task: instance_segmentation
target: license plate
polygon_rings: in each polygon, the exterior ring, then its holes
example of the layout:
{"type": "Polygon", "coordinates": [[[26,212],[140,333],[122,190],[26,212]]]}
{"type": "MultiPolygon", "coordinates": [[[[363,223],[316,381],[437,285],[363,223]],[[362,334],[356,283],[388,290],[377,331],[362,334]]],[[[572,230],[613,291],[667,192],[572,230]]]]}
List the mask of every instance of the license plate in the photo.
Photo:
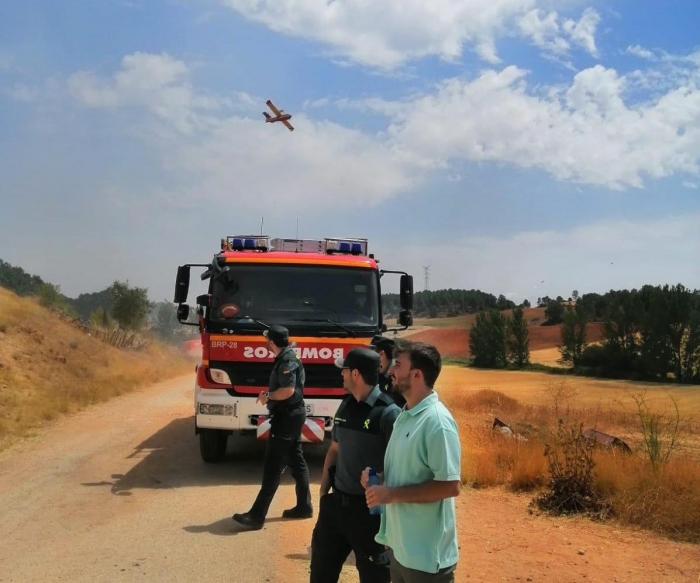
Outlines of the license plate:
{"type": "Polygon", "coordinates": [[[310,416],[314,414],[314,405],[312,404],[305,404],[306,412],[307,416],[310,416]]]}

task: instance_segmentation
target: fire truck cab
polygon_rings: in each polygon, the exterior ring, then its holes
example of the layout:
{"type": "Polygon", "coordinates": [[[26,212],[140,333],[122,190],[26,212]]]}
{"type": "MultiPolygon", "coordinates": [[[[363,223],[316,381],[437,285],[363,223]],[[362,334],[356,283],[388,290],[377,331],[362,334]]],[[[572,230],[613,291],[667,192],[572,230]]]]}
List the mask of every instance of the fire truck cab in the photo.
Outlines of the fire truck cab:
{"type": "Polygon", "coordinates": [[[259,393],[267,388],[274,357],[267,347],[263,331],[273,324],[285,326],[290,330],[290,343],[304,365],[306,380],[304,390],[307,419],[301,438],[308,442],[322,442],[332,429],[336,411],[345,393],[340,372],[334,365],[335,358],[344,357],[354,346],[367,346],[374,335],[405,329],[412,325],[413,280],[406,272],[379,270],[377,260],[367,250],[367,239],[328,238],[320,240],[285,239],[246,235],[221,239],[221,249],[208,264],[187,264],[178,267],[174,299],[180,324],[199,326],[202,345],[201,362],[196,366],[194,398],[195,433],[199,438],[201,457],[206,462],[219,462],[225,456],[228,436],[234,432],[256,435],[258,439],[266,439],[269,432],[268,410],[256,400],[259,393]],[[386,273],[400,274],[400,296],[399,327],[389,329],[383,319],[380,281],[386,273]],[[209,281],[208,292],[196,298],[197,322],[189,322],[190,306],[186,304],[190,280],[190,269],[202,267],[201,279],[209,281]]]}

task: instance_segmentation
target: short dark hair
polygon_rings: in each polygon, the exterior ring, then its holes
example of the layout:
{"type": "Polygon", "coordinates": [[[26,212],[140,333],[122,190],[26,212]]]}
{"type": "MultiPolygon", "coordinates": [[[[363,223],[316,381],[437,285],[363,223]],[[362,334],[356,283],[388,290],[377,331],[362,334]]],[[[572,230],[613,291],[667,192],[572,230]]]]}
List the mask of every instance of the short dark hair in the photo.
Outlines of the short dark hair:
{"type": "Polygon", "coordinates": [[[417,342],[405,341],[396,347],[395,356],[402,354],[408,354],[411,368],[422,372],[425,382],[428,387],[433,388],[436,381],[441,371],[441,356],[438,350],[433,345],[423,342],[417,342]]]}
{"type": "Polygon", "coordinates": [[[393,338],[378,335],[372,338],[371,344],[372,348],[378,353],[381,351],[383,351],[388,359],[392,360],[396,342],[393,338]]]}
{"type": "Polygon", "coordinates": [[[367,369],[357,369],[360,374],[362,378],[364,383],[372,387],[378,384],[379,378],[379,368],[371,371],[367,369]]]}

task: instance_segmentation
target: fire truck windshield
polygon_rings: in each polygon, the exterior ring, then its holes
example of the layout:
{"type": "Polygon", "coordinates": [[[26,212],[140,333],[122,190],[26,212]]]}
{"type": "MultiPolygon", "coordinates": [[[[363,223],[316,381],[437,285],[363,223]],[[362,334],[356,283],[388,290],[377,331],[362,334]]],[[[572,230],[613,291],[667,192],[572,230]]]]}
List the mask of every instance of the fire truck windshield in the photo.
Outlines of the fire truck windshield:
{"type": "Polygon", "coordinates": [[[212,325],[231,329],[249,328],[253,318],[271,324],[280,324],[291,328],[345,334],[346,330],[357,331],[375,331],[379,324],[379,311],[377,273],[369,269],[299,265],[241,265],[233,264],[228,271],[211,282],[212,305],[208,319],[212,325]]]}

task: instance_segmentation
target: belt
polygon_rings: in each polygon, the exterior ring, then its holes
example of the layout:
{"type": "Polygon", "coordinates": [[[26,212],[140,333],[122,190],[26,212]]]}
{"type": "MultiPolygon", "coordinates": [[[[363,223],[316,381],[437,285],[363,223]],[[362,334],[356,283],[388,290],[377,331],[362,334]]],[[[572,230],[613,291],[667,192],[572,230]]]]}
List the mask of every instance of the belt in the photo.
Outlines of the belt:
{"type": "Polygon", "coordinates": [[[340,501],[342,506],[347,506],[353,504],[358,504],[360,503],[366,507],[366,498],[364,494],[348,494],[341,491],[334,487],[331,493],[340,501]]]}
{"type": "Polygon", "coordinates": [[[294,411],[298,409],[302,409],[306,406],[303,400],[296,403],[289,404],[284,401],[273,401],[274,404],[270,412],[276,412],[274,411],[283,412],[290,412],[294,411]]]}

